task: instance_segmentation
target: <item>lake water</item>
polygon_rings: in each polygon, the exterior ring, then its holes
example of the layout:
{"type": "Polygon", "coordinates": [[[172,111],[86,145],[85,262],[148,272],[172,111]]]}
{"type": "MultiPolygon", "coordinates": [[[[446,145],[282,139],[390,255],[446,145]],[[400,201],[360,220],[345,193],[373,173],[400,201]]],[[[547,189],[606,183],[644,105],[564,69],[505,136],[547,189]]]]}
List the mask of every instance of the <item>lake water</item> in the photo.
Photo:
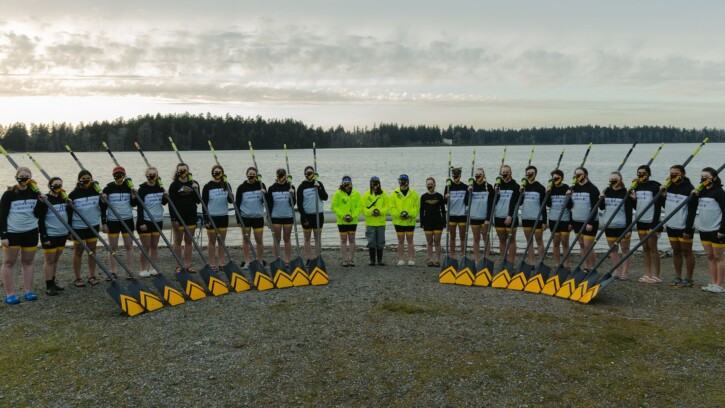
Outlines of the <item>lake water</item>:
{"type": "MultiPolygon", "coordinates": [[[[448,146],[428,147],[333,149],[317,149],[317,157],[320,180],[332,196],[343,175],[352,176],[354,188],[362,192],[367,188],[369,178],[374,175],[380,177],[384,189],[389,192],[397,187],[397,177],[404,173],[410,175],[411,187],[421,194],[425,191],[425,179],[430,176],[435,177],[441,192],[447,175],[448,146]]],[[[532,163],[539,168],[539,181],[545,184],[549,173],[555,166],[562,148],[566,150],[560,167],[568,180],[580,164],[587,146],[583,145],[568,146],[542,145],[535,148],[532,163]]],[[[463,166],[465,180],[470,175],[472,151],[476,149],[476,167],[483,167],[489,180],[493,182],[500,162],[504,146],[451,146],[453,166],[463,166]]],[[[609,173],[618,167],[631,145],[593,145],[586,164],[592,182],[600,188],[606,185],[609,173]]],[[[36,153],[35,157],[51,176],[63,177],[68,192],[73,188],[79,169],[68,153],[36,153]]],[[[669,166],[683,162],[696,148],[697,144],[671,144],[664,147],[652,166],[653,178],[661,182],[667,177],[669,166]]],[[[246,168],[252,165],[251,155],[246,151],[217,151],[218,157],[235,189],[244,179],[246,168]]],[[[110,158],[99,146],[99,152],[77,153],[78,157],[102,185],[112,181],[111,171],[114,165],[110,158]]],[[[707,144],[688,166],[690,178],[696,185],[701,168],[708,166],[717,168],[722,164],[725,144],[707,144]]],[[[210,179],[210,170],[215,161],[209,151],[180,152],[201,185],[210,179]]],[[[285,166],[283,150],[257,150],[256,156],[264,182],[271,185],[276,169],[285,166]]],[[[145,152],[151,164],[158,167],[165,185],[169,186],[177,159],[171,148],[169,151],[151,151],[145,152]]],[[[622,171],[626,184],[635,177],[636,167],[647,162],[657,148],[657,144],[638,144],[622,171]]],[[[507,147],[506,163],[512,167],[516,180],[522,179],[532,146],[521,145],[507,147]]],[[[145,163],[137,152],[116,152],[116,157],[138,185],[144,180],[145,163]]],[[[302,150],[289,150],[290,167],[296,185],[302,178],[303,168],[313,162],[312,149],[302,150]]],[[[332,217],[323,230],[323,245],[336,246],[340,240],[332,217]]],[[[0,167],[0,178],[7,186],[14,182],[14,169],[7,163],[0,167]]],[[[30,167],[40,184],[45,185],[45,181],[25,155],[13,154],[17,163],[30,167]]],[[[238,245],[241,241],[239,230],[231,229],[229,238],[231,245],[238,245]]],[[[392,225],[387,225],[387,244],[397,243],[392,225]]],[[[424,245],[425,239],[421,229],[416,229],[415,240],[416,245],[424,245]]],[[[363,222],[358,227],[358,245],[365,245],[363,222]]],[[[665,237],[661,237],[659,243],[662,250],[670,248],[665,237]]],[[[517,234],[519,249],[526,245],[522,234],[517,234]]],[[[602,239],[597,247],[598,251],[606,250],[606,241],[602,239]]],[[[702,250],[699,238],[696,234],[695,249],[702,250]]],[[[268,230],[264,240],[270,243],[268,230]]],[[[324,207],[329,212],[329,200],[324,207]]]]}

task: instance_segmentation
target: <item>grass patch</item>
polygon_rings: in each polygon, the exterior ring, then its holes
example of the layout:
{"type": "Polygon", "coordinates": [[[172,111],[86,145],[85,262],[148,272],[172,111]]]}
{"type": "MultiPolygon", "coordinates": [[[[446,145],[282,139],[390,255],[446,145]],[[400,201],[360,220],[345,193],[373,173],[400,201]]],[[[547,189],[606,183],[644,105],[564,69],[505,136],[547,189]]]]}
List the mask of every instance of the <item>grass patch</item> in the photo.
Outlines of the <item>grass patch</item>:
{"type": "Polygon", "coordinates": [[[397,314],[406,315],[411,314],[415,314],[430,313],[431,310],[415,304],[404,302],[384,302],[379,305],[381,310],[397,314]]]}

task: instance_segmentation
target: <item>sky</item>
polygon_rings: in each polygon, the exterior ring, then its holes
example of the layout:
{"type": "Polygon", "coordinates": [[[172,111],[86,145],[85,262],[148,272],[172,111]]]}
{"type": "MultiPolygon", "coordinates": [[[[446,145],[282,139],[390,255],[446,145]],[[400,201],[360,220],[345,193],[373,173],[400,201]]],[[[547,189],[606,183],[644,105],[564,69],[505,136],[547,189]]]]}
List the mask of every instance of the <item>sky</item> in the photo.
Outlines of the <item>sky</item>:
{"type": "Polygon", "coordinates": [[[592,124],[625,126],[654,125],[725,128],[725,23],[725,1],[605,1],[517,0],[505,1],[319,1],[176,0],[172,1],[44,0],[2,0],[0,19],[0,123],[85,122],[159,113],[204,113],[296,119],[312,125],[353,127],[387,123],[439,125],[460,124],[483,128],[517,128],[592,124]]]}

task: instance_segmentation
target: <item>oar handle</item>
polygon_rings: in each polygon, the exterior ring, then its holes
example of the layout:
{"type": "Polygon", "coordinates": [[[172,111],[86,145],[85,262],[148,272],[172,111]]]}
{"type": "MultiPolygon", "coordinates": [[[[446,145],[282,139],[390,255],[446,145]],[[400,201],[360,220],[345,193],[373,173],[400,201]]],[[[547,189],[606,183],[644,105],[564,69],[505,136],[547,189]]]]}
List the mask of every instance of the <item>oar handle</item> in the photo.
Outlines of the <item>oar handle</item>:
{"type": "Polygon", "coordinates": [[[142,157],[147,167],[152,167],[149,162],[140,146],[138,142],[137,141],[133,143],[135,147],[142,157]]]}
{"type": "Polygon", "coordinates": [[[168,140],[169,140],[172,147],[172,148],[176,154],[179,161],[183,163],[184,162],[176,145],[172,137],[170,136],[169,135],[168,140]]]}
{"type": "Polygon", "coordinates": [[[534,151],[535,146],[532,146],[530,153],[530,154],[528,162],[528,166],[530,166],[532,162],[534,151]]]}
{"type": "Polygon", "coordinates": [[[70,147],[71,146],[67,145],[65,147],[77,164],[81,169],[82,170],[86,170],[74,152],[70,147]]]}
{"type": "Polygon", "coordinates": [[[116,166],[121,166],[118,161],[115,157],[113,153],[104,140],[102,143],[102,145],[111,158],[115,165],[116,166]]]}
{"type": "Polygon", "coordinates": [[[30,153],[26,153],[26,154],[33,163],[48,181],[50,181],[51,177],[50,176],[40,165],[33,157],[30,153]]]}
{"type": "Polygon", "coordinates": [[[208,144],[210,148],[210,150],[214,158],[216,164],[219,165],[220,165],[216,152],[212,144],[211,140],[208,140],[208,144]]]}
{"type": "Polygon", "coordinates": [[[686,167],[693,158],[698,154],[702,147],[706,146],[705,145],[709,140],[709,138],[705,138],[692,154],[681,166],[686,167]]]}
{"type": "Polygon", "coordinates": [[[562,160],[565,152],[565,148],[563,148],[558,159],[557,164],[555,168],[556,169],[558,170],[560,166],[562,160]]]}
{"type": "Polygon", "coordinates": [[[633,144],[626,155],[617,169],[618,172],[621,171],[631,154],[636,146],[638,142],[634,142],[633,144]]]}
{"type": "Polygon", "coordinates": [[[585,163],[586,163],[587,159],[592,147],[593,143],[591,142],[590,142],[586,151],[583,159],[580,166],[578,167],[584,167],[585,163]]]}
{"type": "Polygon", "coordinates": [[[14,160],[2,146],[0,146],[0,153],[1,153],[6,157],[13,167],[17,169],[19,167],[17,163],[14,160]]]}

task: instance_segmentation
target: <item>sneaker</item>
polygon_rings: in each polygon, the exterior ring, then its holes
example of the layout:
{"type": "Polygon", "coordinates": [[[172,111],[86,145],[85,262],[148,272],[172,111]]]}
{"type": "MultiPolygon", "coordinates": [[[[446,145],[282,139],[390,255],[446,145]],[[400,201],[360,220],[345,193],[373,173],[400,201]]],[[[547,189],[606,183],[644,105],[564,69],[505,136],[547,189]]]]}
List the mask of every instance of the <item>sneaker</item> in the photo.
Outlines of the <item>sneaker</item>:
{"type": "Polygon", "coordinates": [[[59,294],[56,287],[55,286],[51,284],[52,285],[48,286],[45,292],[48,296],[56,296],[59,294]]]}
{"type": "Polygon", "coordinates": [[[150,277],[150,272],[147,270],[142,270],[139,272],[139,276],[142,278],[146,278],[150,277]]]}
{"type": "Polygon", "coordinates": [[[347,260],[343,260],[341,265],[344,267],[348,267],[348,265],[349,265],[347,260]]]}
{"type": "Polygon", "coordinates": [[[356,266],[354,260],[349,260],[348,262],[348,266],[350,267],[354,267],[356,266]]]}
{"type": "Polygon", "coordinates": [[[57,283],[57,281],[54,277],[53,281],[53,285],[56,290],[57,291],[61,291],[65,290],[65,288],[60,286],[57,283]]]}
{"type": "Polygon", "coordinates": [[[701,290],[709,292],[710,291],[709,289],[714,285],[711,283],[707,284],[706,286],[702,286],[701,289],[701,290]]]}
{"type": "Polygon", "coordinates": [[[415,264],[416,263],[412,260],[409,260],[407,264],[409,266],[414,266],[415,264]]]}
{"type": "Polygon", "coordinates": [[[9,295],[4,298],[4,302],[8,304],[19,304],[20,302],[20,300],[16,295],[12,294],[14,295],[9,295]]]}
{"type": "Polygon", "coordinates": [[[149,271],[150,275],[155,276],[159,275],[161,273],[155,269],[150,269],[149,271]]]}
{"type": "Polygon", "coordinates": [[[678,277],[674,277],[670,283],[670,286],[678,286],[682,283],[682,279],[678,277]]]}
{"type": "Polygon", "coordinates": [[[404,266],[406,264],[404,260],[400,260],[397,262],[397,266],[404,266]]]}
{"type": "Polygon", "coordinates": [[[692,287],[694,284],[692,280],[687,278],[684,278],[681,283],[676,286],[681,288],[688,287],[692,287]]]}
{"type": "Polygon", "coordinates": [[[26,292],[24,295],[24,299],[27,301],[35,301],[39,298],[37,296],[34,292],[30,291],[32,292],[26,292]]]}
{"type": "Polygon", "coordinates": [[[713,284],[710,290],[710,292],[715,293],[725,293],[725,288],[724,288],[721,286],[720,286],[713,284]]]}

